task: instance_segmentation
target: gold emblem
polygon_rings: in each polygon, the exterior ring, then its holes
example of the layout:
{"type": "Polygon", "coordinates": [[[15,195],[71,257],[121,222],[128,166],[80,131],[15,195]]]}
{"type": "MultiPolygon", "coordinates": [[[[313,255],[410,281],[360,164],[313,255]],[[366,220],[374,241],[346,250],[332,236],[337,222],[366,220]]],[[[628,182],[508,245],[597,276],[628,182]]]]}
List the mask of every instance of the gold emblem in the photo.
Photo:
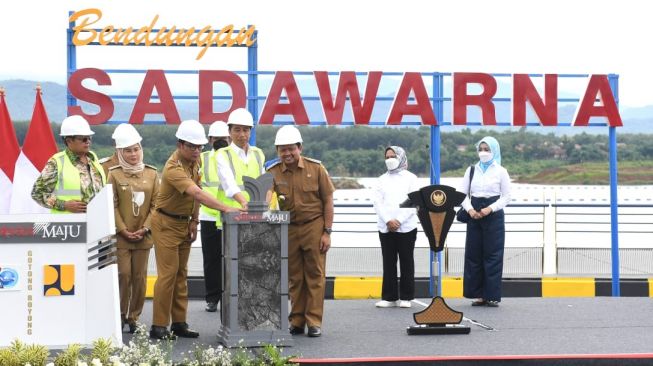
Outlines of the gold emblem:
{"type": "Polygon", "coordinates": [[[434,190],[436,191],[433,191],[430,197],[431,198],[431,202],[436,206],[443,206],[446,201],[446,195],[443,191],[439,190],[434,190]]]}

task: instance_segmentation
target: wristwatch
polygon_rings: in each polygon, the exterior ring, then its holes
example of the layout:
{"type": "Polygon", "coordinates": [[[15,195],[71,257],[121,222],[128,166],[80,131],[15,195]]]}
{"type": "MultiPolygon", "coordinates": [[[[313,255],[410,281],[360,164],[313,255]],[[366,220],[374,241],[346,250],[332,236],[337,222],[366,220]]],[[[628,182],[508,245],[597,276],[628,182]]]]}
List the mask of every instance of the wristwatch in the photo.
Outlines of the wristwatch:
{"type": "Polygon", "coordinates": [[[332,228],[324,228],[324,232],[329,235],[331,235],[332,231],[332,228]]]}

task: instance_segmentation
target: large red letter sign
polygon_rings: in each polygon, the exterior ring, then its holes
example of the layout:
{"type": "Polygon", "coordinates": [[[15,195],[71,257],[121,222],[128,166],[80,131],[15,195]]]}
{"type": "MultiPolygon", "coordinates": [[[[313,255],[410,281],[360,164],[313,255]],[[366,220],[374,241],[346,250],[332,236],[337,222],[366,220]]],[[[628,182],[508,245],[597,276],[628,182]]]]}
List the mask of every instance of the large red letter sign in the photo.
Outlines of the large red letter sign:
{"type": "Polygon", "coordinates": [[[574,121],[574,126],[588,126],[590,117],[597,116],[606,117],[611,127],[618,127],[623,125],[609,82],[607,75],[591,75],[587,89],[585,94],[577,111],[574,121]],[[602,105],[594,106],[597,97],[602,105]]]}
{"type": "Polygon", "coordinates": [[[453,119],[454,125],[465,125],[467,122],[467,105],[476,105],[480,107],[482,112],[482,120],[484,125],[496,125],[496,120],[495,107],[492,101],[492,97],[496,94],[497,86],[496,81],[491,74],[479,73],[454,73],[453,82],[453,119]],[[481,84],[483,87],[483,92],[478,95],[467,95],[467,85],[471,83],[481,84]]]}
{"type": "Polygon", "coordinates": [[[437,121],[420,73],[416,72],[405,73],[401,84],[394,100],[387,120],[387,124],[392,125],[399,125],[404,115],[417,115],[421,116],[422,124],[427,125],[437,125],[437,121]],[[408,104],[409,95],[413,92],[416,104],[408,104]]]}
{"type": "Polygon", "coordinates": [[[199,70],[199,121],[202,123],[211,123],[215,121],[227,121],[229,115],[233,110],[246,107],[246,89],[243,81],[236,73],[222,70],[199,70]],[[232,103],[229,109],[224,112],[213,112],[213,85],[217,82],[221,82],[227,84],[231,90],[232,103]]]}
{"type": "Polygon", "coordinates": [[[341,124],[347,95],[349,94],[350,101],[352,108],[354,124],[361,124],[366,125],[370,123],[373,108],[375,101],[382,74],[381,72],[369,72],[365,92],[364,100],[362,103],[359,91],[355,72],[349,71],[344,71],[340,73],[335,102],[333,100],[328,75],[328,73],[323,71],[315,71],[314,74],[319,92],[321,102],[327,123],[328,125],[341,124]]]}
{"type": "Polygon", "coordinates": [[[272,124],[274,118],[277,114],[286,115],[292,115],[295,124],[308,124],[309,120],[296,83],[292,73],[288,71],[278,71],[275,75],[271,88],[265,103],[260,117],[259,124],[272,124]],[[289,104],[282,104],[279,103],[283,91],[285,89],[289,104]]]}
{"type": "Polygon", "coordinates": [[[167,124],[176,124],[180,123],[180,119],[173,97],[166,79],[163,70],[148,70],[146,74],[141,88],[136,100],[135,105],[128,123],[137,124],[143,124],[145,114],[163,114],[167,124]],[[150,102],[154,88],[156,88],[160,102],[156,103],[150,102]]]}
{"type": "Polygon", "coordinates": [[[526,103],[529,103],[538,117],[541,125],[546,126],[557,126],[557,74],[546,74],[544,77],[544,103],[540,97],[528,74],[513,74],[513,126],[526,126],[526,103]]]}
{"type": "Polygon", "coordinates": [[[82,84],[83,80],[88,79],[94,79],[98,85],[111,85],[111,80],[108,74],[102,70],[94,68],[87,68],[78,70],[72,74],[68,82],[68,87],[71,95],[80,100],[97,105],[100,111],[94,115],[90,115],[83,112],[81,106],[68,106],[68,115],[79,115],[84,117],[91,125],[102,124],[112,117],[114,110],[114,104],[109,96],[93,90],[85,88],[82,84]]]}

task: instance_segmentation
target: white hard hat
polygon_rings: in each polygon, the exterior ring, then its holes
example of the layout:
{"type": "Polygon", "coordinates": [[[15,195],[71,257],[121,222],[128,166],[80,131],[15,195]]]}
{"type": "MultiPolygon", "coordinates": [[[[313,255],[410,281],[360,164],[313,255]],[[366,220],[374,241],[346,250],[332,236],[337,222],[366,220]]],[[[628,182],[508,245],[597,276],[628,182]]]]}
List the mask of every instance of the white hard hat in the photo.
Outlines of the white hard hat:
{"type": "Polygon", "coordinates": [[[244,108],[240,108],[231,112],[228,119],[228,125],[239,125],[253,127],[253,118],[250,112],[244,108]]]}
{"type": "Polygon", "coordinates": [[[216,121],[210,125],[208,135],[210,137],[228,137],[229,135],[228,126],[225,122],[221,121],[216,121]]]}
{"type": "Polygon", "coordinates": [[[175,135],[178,139],[186,141],[192,144],[199,145],[204,145],[208,143],[205,133],[204,127],[196,120],[186,120],[181,122],[179,126],[175,135]]]}
{"type": "Polygon", "coordinates": [[[94,134],[85,118],[79,115],[73,115],[65,118],[62,122],[60,132],[60,136],[89,136],[94,134]]]}
{"type": "Polygon", "coordinates": [[[285,145],[289,145],[303,142],[300,132],[295,126],[291,125],[284,125],[277,131],[275,139],[275,145],[278,146],[285,145]]]}
{"type": "Polygon", "coordinates": [[[141,142],[142,138],[138,132],[132,124],[126,123],[122,123],[116,127],[111,137],[115,140],[115,148],[125,148],[136,144],[141,142]]]}

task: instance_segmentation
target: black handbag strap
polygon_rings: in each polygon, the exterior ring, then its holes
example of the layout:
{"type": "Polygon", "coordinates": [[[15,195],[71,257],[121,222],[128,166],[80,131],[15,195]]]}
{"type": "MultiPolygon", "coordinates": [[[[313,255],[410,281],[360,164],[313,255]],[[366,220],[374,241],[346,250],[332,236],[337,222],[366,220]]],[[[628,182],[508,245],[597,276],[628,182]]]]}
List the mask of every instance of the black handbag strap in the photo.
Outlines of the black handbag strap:
{"type": "Polygon", "coordinates": [[[472,165],[470,167],[470,174],[468,190],[468,196],[471,200],[471,183],[474,175],[475,167],[476,166],[472,165]]]}

